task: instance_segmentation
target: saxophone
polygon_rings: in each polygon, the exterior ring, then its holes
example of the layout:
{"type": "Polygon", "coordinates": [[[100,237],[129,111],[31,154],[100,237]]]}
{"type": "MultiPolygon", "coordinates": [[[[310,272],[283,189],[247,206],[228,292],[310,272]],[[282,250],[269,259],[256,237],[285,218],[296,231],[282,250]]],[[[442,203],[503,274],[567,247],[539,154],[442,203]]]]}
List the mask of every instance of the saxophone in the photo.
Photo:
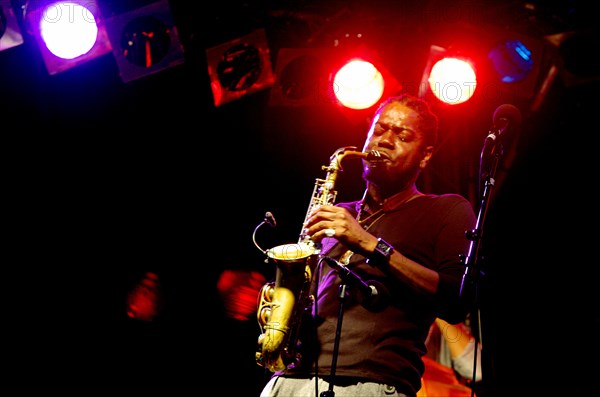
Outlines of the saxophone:
{"type": "Polygon", "coordinates": [[[381,156],[378,151],[365,152],[357,151],[356,147],[349,146],[337,149],[331,157],[329,165],[321,168],[327,172],[325,179],[317,178],[298,242],[294,244],[285,244],[266,250],[267,261],[276,264],[276,273],[275,280],[264,285],[260,291],[258,298],[257,319],[262,332],[258,339],[258,351],[256,355],[257,364],[273,372],[296,366],[301,360],[299,333],[302,317],[307,313],[311,313],[314,299],[309,293],[313,270],[315,269],[321,249],[320,243],[316,243],[310,239],[304,226],[314,208],[323,205],[334,205],[337,193],[334,187],[339,173],[343,171],[341,161],[348,157],[360,158],[370,161],[377,161],[381,156]]]}

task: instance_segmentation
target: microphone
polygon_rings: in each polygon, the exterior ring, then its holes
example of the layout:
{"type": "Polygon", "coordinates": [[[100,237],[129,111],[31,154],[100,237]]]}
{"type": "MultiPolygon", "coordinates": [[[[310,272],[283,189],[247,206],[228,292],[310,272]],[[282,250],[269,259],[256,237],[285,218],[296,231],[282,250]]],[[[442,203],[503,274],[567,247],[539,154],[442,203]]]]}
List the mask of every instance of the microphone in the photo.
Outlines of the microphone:
{"type": "Polygon", "coordinates": [[[272,213],[270,212],[266,212],[264,221],[272,227],[276,227],[276,221],[272,213]]]}
{"type": "Polygon", "coordinates": [[[276,222],[274,217],[272,213],[270,212],[266,212],[263,221],[255,227],[255,228],[252,235],[252,239],[255,245],[259,250],[265,254],[267,253],[267,251],[262,249],[258,244],[256,241],[256,234],[258,229],[265,224],[269,224],[270,226],[274,228],[276,226],[276,222]]]}
{"type": "Polygon", "coordinates": [[[387,299],[389,295],[389,291],[379,282],[371,280],[366,282],[359,276],[346,266],[341,265],[340,263],[330,257],[324,256],[322,260],[326,261],[333,269],[337,271],[343,281],[350,285],[357,287],[362,294],[361,305],[369,311],[378,312],[384,309],[387,305],[387,299]]]}
{"type": "Polygon", "coordinates": [[[508,132],[512,130],[520,128],[522,118],[519,109],[513,105],[509,104],[503,104],[496,109],[493,115],[493,124],[486,139],[486,141],[490,140],[495,141],[508,132]]]}

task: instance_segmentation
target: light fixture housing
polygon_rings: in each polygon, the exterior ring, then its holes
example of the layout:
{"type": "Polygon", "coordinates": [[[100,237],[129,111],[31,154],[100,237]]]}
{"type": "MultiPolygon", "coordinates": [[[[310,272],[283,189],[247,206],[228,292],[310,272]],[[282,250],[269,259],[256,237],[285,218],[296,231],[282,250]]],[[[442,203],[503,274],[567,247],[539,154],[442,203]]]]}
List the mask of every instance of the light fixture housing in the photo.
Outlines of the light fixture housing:
{"type": "Polygon", "coordinates": [[[20,29],[10,0],[0,0],[0,52],[20,45],[24,42],[22,33],[20,29]]]}
{"type": "Polygon", "coordinates": [[[31,2],[27,5],[25,16],[28,28],[36,41],[43,60],[49,74],[54,75],[65,71],[111,52],[112,48],[104,25],[104,21],[96,0],[55,0],[53,1],[31,2]],[[78,30],[78,26],[84,28],[85,33],[91,33],[92,36],[86,36],[78,30]],[[86,46],[82,51],[75,48],[82,44],[86,46]],[[80,39],[84,40],[83,44],[80,39]]]}
{"type": "Polygon", "coordinates": [[[271,64],[269,47],[264,29],[257,29],[251,33],[207,49],[206,52],[211,88],[213,95],[214,105],[218,107],[229,102],[239,99],[249,94],[271,87],[275,80],[271,64]]]}
{"type": "Polygon", "coordinates": [[[184,63],[185,59],[184,52],[168,1],[162,0],[150,4],[144,7],[113,16],[107,19],[106,26],[112,47],[113,54],[117,63],[121,80],[126,83],[184,63]]]}

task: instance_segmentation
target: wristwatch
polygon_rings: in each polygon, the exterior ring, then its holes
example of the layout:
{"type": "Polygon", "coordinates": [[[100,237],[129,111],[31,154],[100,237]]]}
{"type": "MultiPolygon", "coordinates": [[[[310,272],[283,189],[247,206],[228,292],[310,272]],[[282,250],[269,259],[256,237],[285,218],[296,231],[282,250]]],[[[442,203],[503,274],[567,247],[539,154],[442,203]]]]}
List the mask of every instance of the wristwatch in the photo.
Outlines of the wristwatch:
{"type": "Polygon", "coordinates": [[[394,250],[393,246],[381,238],[378,238],[378,241],[374,251],[368,256],[367,263],[372,265],[387,264],[394,250]]]}

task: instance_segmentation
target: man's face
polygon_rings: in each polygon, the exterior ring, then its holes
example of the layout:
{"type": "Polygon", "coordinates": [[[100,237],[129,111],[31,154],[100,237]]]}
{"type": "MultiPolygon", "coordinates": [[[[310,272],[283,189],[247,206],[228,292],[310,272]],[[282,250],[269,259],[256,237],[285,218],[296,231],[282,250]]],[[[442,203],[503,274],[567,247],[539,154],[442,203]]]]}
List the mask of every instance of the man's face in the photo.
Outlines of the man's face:
{"type": "Polygon", "coordinates": [[[421,169],[425,167],[431,155],[432,147],[426,147],[423,141],[424,137],[421,128],[421,119],[418,113],[400,103],[392,102],[385,107],[375,118],[369,131],[363,150],[367,152],[375,149],[382,154],[383,160],[379,162],[365,162],[363,175],[369,181],[383,188],[403,188],[415,181],[421,169]]]}

